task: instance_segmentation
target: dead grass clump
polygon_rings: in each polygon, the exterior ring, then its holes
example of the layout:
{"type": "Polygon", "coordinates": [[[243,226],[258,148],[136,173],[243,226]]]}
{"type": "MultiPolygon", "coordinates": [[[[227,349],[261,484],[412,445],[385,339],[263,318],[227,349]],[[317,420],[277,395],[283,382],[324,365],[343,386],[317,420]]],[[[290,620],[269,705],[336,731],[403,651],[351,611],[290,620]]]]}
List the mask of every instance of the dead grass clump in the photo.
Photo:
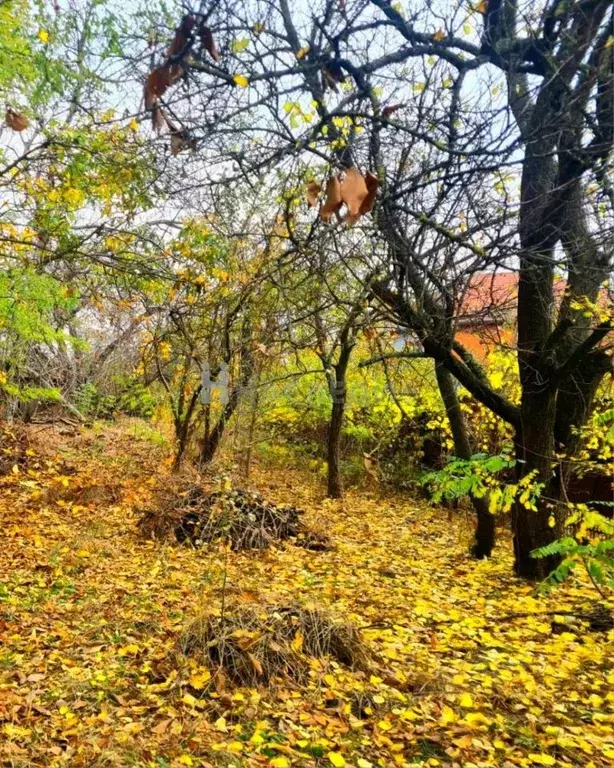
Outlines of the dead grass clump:
{"type": "Polygon", "coordinates": [[[351,668],[368,668],[368,655],[358,630],[351,625],[334,618],[324,611],[293,605],[259,612],[245,607],[238,608],[222,617],[205,616],[198,618],[186,627],[180,642],[181,652],[209,668],[213,675],[241,686],[251,687],[261,684],[268,684],[278,679],[289,678],[301,682],[308,676],[312,660],[330,658],[351,668]]]}

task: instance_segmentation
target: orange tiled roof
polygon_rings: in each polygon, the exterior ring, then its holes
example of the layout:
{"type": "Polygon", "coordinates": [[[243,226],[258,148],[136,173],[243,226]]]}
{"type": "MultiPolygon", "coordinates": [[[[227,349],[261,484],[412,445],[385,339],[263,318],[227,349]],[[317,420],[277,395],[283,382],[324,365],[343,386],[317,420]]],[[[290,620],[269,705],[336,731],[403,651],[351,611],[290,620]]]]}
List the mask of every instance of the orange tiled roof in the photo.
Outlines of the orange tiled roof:
{"type": "MultiPolygon", "coordinates": [[[[501,323],[510,318],[511,311],[517,307],[518,281],[519,276],[517,272],[481,272],[472,276],[469,281],[461,298],[460,314],[461,322],[466,325],[478,320],[482,323],[501,323]]],[[[562,279],[556,279],[554,289],[556,297],[562,296],[567,282],[562,279]]]]}

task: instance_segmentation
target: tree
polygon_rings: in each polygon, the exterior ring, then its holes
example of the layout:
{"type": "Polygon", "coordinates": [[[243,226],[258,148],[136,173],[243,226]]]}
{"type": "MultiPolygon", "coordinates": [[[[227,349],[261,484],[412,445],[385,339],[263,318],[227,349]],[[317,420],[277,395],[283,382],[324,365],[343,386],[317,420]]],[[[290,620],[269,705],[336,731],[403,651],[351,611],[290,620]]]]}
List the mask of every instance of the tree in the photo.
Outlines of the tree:
{"type": "Polygon", "coordinates": [[[551,499],[558,500],[564,477],[555,476],[555,452],[573,450],[573,435],[587,417],[595,388],[611,364],[604,341],[611,328],[611,318],[599,319],[581,308],[595,303],[610,268],[611,254],[607,239],[611,224],[612,197],[607,171],[613,136],[612,51],[608,21],[612,3],[598,0],[564,5],[558,0],[520,9],[510,0],[451,10],[443,19],[426,5],[408,19],[401,8],[382,0],[345,3],[323,2],[310,19],[283,0],[275,9],[255,2],[238,13],[234,3],[218,4],[209,18],[215,35],[226,15],[234,17],[235,40],[218,40],[223,51],[222,64],[212,64],[193,47],[184,69],[197,79],[200,98],[190,109],[176,108],[185,126],[234,163],[222,177],[225,184],[259,174],[293,156],[327,157],[337,170],[368,162],[378,173],[381,188],[375,218],[376,230],[385,243],[391,281],[381,281],[378,296],[416,331],[427,353],[458,379],[477,399],[515,427],[519,477],[533,474],[546,488],[537,513],[517,505],[513,518],[517,574],[540,579],[554,563],[532,559],[531,552],[557,537],[560,514],[551,527],[551,499]],[[472,272],[500,262],[518,270],[518,352],[523,390],[519,408],[491,387],[481,367],[454,337],[454,320],[463,286],[472,272]],[[425,254],[414,249],[417,232],[427,248],[434,237],[464,245],[453,263],[437,258],[425,267],[425,254]],[[564,272],[567,288],[559,307],[555,290],[556,268],[564,272]],[[481,192],[490,185],[496,192],[483,202],[471,193],[474,183],[481,192]],[[460,278],[460,287],[441,279],[451,267],[460,278]],[[419,188],[426,190],[420,210],[410,206],[419,188]],[[395,100],[382,104],[382,96],[392,80],[395,100]],[[232,150],[223,140],[232,125],[235,129],[232,150]],[[380,140],[385,129],[389,139],[383,152],[380,140]],[[459,237],[458,215],[466,217],[459,237]],[[392,169],[398,180],[386,183],[392,169]],[[468,269],[463,254],[474,260],[468,269]]]}

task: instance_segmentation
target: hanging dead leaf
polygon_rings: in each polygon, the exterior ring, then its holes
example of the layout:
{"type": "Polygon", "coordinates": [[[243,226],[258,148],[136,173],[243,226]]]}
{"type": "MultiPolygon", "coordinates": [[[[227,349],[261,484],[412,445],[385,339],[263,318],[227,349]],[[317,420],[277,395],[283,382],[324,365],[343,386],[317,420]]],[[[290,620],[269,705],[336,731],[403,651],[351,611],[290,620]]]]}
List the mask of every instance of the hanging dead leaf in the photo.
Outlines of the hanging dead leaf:
{"type": "Polygon", "coordinates": [[[167,123],[165,114],[159,106],[155,106],[152,112],[152,122],[153,128],[156,133],[160,133],[166,129],[167,123]]]}
{"type": "Polygon", "coordinates": [[[190,136],[189,132],[185,130],[172,131],[170,141],[171,153],[175,156],[182,151],[196,148],[196,142],[194,138],[190,136]]]}
{"type": "Polygon", "coordinates": [[[219,62],[221,57],[220,56],[215,43],[211,29],[202,23],[199,29],[199,35],[203,46],[215,62],[219,62]]]}
{"type": "Polygon", "coordinates": [[[319,212],[320,218],[324,221],[329,221],[333,215],[338,213],[343,203],[341,195],[341,184],[339,178],[336,176],[332,176],[327,183],[326,192],[326,198],[324,203],[319,212]]]}
{"type": "Polygon", "coordinates": [[[308,183],[307,187],[307,191],[306,195],[309,207],[315,207],[321,192],[321,185],[318,183],[313,181],[308,183]]]}
{"type": "Polygon", "coordinates": [[[360,216],[361,207],[368,194],[368,191],[365,180],[361,173],[356,168],[348,168],[340,187],[342,202],[347,206],[347,214],[345,218],[346,222],[350,225],[354,224],[360,216]]]}
{"type": "Polygon", "coordinates": [[[365,182],[367,189],[367,194],[361,205],[359,213],[361,217],[372,211],[374,206],[380,179],[375,175],[369,172],[365,178],[365,182]]]}
{"type": "Polygon", "coordinates": [[[395,104],[389,105],[383,108],[382,112],[382,116],[386,119],[403,107],[405,105],[402,103],[395,104]]]}
{"type": "Polygon", "coordinates": [[[345,82],[345,76],[342,67],[334,60],[329,60],[321,67],[323,86],[324,88],[329,87],[336,92],[338,91],[337,84],[345,82]]]}
{"type": "Polygon", "coordinates": [[[17,132],[20,132],[29,127],[29,120],[25,114],[9,107],[6,109],[5,120],[8,127],[17,132]]]}
{"type": "Polygon", "coordinates": [[[176,30],[175,35],[167,53],[167,57],[170,59],[172,57],[182,53],[186,53],[191,41],[191,33],[196,21],[194,15],[188,14],[183,17],[179,26],[176,30]]]}
{"type": "Polygon", "coordinates": [[[159,100],[173,83],[172,74],[167,64],[154,69],[148,76],[145,87],[145,109],[152,110],[159,100]]]}

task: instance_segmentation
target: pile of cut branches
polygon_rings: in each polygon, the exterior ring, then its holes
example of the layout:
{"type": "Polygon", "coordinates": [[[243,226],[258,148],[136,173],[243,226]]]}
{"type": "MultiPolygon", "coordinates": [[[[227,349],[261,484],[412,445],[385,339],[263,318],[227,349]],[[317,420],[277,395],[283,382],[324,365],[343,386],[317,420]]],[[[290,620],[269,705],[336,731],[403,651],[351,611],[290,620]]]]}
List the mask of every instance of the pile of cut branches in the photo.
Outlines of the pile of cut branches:
{"type": "Polygon", "coordinates": [[[168,536],[172,529],[177,542],[200,546],[217,541],[228,541],[232,550],[264,549],[279,541],[291,540],[295,545],[314,550],[327,550],[332,547],[326,535],[308,529],[301,520],[304,511],[292,506],[280,506],[265,500],[261,494],[251,491],[237,489],[208,492],[202,485],[194,485],[178,494],[174,494],[158,509],[146,512],[140,522],[140,527],[143,533],[150,538],[160,539],[168,536]]]}
{"type": "Polygon", "coordinates": [[[293,604],[260,611],[243,607],[237,608],[220,617],[206,615],[196,619],[186,627],[180,642],[181,653],[208,667],[217,680],[218,687],[227,679],[236,685],[251,687],[258,684],[266,684],[284,677],[304,682],[313,666],[313,659],[330,659],[354,669],[365,670],[369,668],[369,655],[358,631],[353,625],[335,618],[323,611],[293,604]]]}

